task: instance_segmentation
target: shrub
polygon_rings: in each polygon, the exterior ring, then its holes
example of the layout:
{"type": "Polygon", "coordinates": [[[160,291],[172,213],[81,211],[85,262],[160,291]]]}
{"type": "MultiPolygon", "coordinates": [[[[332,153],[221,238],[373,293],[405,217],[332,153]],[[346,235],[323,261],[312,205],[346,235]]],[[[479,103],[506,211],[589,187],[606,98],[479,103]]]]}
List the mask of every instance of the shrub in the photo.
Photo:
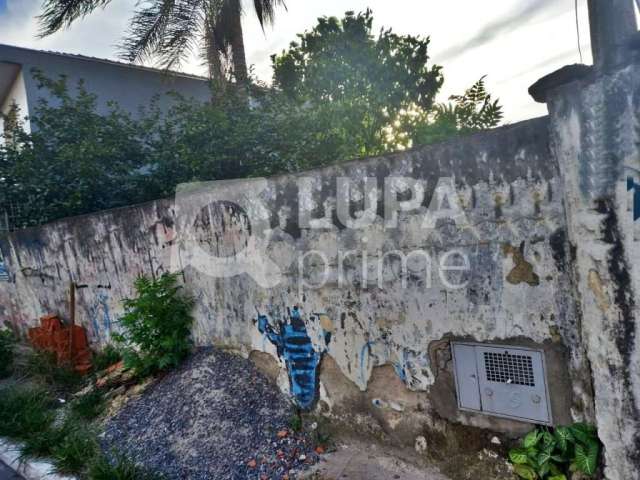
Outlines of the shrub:
{"type": "Polygon", "coordinates": [[[178,281],[178,274],[165,273],[155,281],[144,276],[137,279],[135,283],[137,298],[124,300],[125,313],[119,322],[124,331],[115,337],[123,346],[123,356],[126,366],[133,369],[138,376],[146,376],[159,370],[178,366],[187,356],[191,350],[190,331],[193,319],[190,313],[194,300],[182,294],[178,281]]]}
{"type": "Polygon", "coordinates": [[[525,436],[520,447],[511,449],[509,453],[509,458],[514,465],[514,470],[521,478],[529,480],[545,479],[550,480],[565,480],[570,477],[572,472],[579,472],[592,477],[597,470],[600,445],[595,427],[582,423],[577,423],[570,426],[560,426],[552,430],[545,427],[538,427],[525,436]]]}
{"type": "Polygon", "coordinates": [[[14,357],[15,337],[13,333],[10,329],[2,329],[0,332],[0,378],[11,376],[14,357]]]}

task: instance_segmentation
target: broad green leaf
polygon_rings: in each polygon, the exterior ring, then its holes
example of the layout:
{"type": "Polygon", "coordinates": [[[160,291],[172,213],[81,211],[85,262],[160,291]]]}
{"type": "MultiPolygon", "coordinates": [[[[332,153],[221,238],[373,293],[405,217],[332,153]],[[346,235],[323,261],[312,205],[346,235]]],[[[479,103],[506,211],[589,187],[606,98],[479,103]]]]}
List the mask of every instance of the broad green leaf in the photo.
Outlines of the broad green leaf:
{"type": "Polygon", "coordinates": [[[588,475],[593,475],[597,468],[599,449],[599,444],[595,441],[591,441],[585,446],[578,444],[575,451],[575,462],[578,470],[588,475]]]}
{"type": "Polygon", "coordinates": [[[527,465],[519,465],[514,465],[514,470],[517,475],[526,480],[537,480],[538,476],[533,468],[527,465]]]}
{"type": "Polygon", "coordinates": [[[567,450],[569,442],[573,441],[573,436],[569,428],[565,427],[556,427],[554,434],[555,438],[559,447],[563,452],[567,450]]]}
{"type": "Polygon", "coordinates": [[[546,448],[551,447],[551,448],[555,447],[556,443],[557,443],[556,440],[552,434],[547,430],[545,430],[542,435],[542,440],[543,444],[546,448]]]}
{"type": "Polygon", "coordinates": [[[583,444],[586,444],[593,440],[597,439],[597,435],[595,427],[584,423],[577,423],[568,427],[571,433],[575,439],[583,444]]]}
{"type": "Polygon", "coordinates": [[[509,457],[512,463],[517,464],[525,464],[528,462],[528,458],[527,451],[521,448],[514,448],[509,451],[509,457]]]}
{"type": "Polygon", "coordinates": [[[560,474],[558,475],[554,475],[548,478],[548,480],[567,480],[566,476],[564,474],[560,474]]]}
{"type": "Polygon", "coordinates": [[[529,448],[534,446],[537,445],[543,435],[537,430],[533,430],[526,435],[523,442],[523,446],[526,448],[529,448]]]}
{"type": "Polygon", "coordinates": [[[537,461],[538,465],[542,465],[547,463],[551,460],[551,456],[549,452],[545,451],[542,451],[537,457],[537,461]]]}
{"type": "Polygon", "coordinates": [[[543,462],[545,463],[540,462],[538,467],[537,472],[540,477],[541,478],[545,478],[545,477],[550,471],[550,467],[548,462],[543,462]]]}

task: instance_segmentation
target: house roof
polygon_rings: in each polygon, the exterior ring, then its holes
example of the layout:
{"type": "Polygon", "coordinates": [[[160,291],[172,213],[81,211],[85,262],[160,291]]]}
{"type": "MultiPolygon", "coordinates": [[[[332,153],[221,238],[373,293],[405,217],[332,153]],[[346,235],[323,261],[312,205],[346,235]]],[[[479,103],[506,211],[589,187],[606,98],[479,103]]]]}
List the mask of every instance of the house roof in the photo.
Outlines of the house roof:
{"type": "Polygon", "coordinates": [[[164,75],[187,78],[195,80],[208,81],[208,77],[199,76],[171,70],[153,68],[137,64],[76,54],[46,50],[33,49],[0,43],[0,62],[3,62],[2,51],[7,48],[32,53],[57,56],[80,61],[96,63],[106,64],[122,68],[135,69],[154,73],[164,75]]]}

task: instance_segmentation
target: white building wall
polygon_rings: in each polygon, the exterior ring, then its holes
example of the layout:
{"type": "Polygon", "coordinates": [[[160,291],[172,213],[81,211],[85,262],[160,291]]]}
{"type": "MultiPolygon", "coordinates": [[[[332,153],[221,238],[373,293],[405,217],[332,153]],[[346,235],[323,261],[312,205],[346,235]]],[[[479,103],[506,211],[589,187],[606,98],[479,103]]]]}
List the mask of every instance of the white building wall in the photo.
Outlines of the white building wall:
{"type": "MultiPolygon", "coordinates": [[[[17,76],[11,88],[7,97],[1,106],[0,110],[4,117],[4,115],[8,114],[11,108],[14,103],[18,106],[20,114],[20,120],[24,122],[25,131],[30,132],[30,121],[26,118],[28,115],[28,104],[26,88],[22,69],[17,76]]],[[[4,118],[0,117],[0,144],[4,144],[5,140],[3,133],[4,133],[4,118]]]]}

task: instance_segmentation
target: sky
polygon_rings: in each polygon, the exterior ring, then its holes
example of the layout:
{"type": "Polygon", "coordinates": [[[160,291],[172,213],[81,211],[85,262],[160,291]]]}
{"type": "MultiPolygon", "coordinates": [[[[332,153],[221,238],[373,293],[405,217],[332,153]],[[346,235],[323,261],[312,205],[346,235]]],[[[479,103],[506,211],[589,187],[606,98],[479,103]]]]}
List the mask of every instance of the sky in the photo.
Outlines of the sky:
{"type": "MultiPolygon", "coordinates": [[[[296,34],[312,28],[319,16],[342,16],[346,10],[361,11],[371,7],[374,16],[376,33],[381,27],[392,28],[395,33],[429,36],[432,61],[442,66],[446,81],[438,99],[445,102],[450,94],[461,93],[483,75],[487,75],[487,88],[504,106],[505,120],[509,123],[546,114],[545,105],[535,103],[527,93],[528,87],[541,77],[565,65],[580,62],[574,0],[491,0],[487,2],[458,0],[286,0],[287,9],[279,9],[274,27],[263,32],[252,11],[252,2],[247,1],[247,13],[243,20],[248,61],[260,79],[269,82],[271,78],[270,55],[280,52],[296,39],[296,34]]],[[[37,38],[38,26],[36,19],[42,0],[0,0],[0,43],[107,58],[117,59],[118,43],[127,26],[138,0],[113,0],[104,11],[98,10],[69,29],[43,39],[37,38]]],[[[586,0],[577,0],[583,63],[591,63],[586,0]]],[[[186,72],[205,75],[206,70],[194,56],[180,68],[186,72]]]]}

